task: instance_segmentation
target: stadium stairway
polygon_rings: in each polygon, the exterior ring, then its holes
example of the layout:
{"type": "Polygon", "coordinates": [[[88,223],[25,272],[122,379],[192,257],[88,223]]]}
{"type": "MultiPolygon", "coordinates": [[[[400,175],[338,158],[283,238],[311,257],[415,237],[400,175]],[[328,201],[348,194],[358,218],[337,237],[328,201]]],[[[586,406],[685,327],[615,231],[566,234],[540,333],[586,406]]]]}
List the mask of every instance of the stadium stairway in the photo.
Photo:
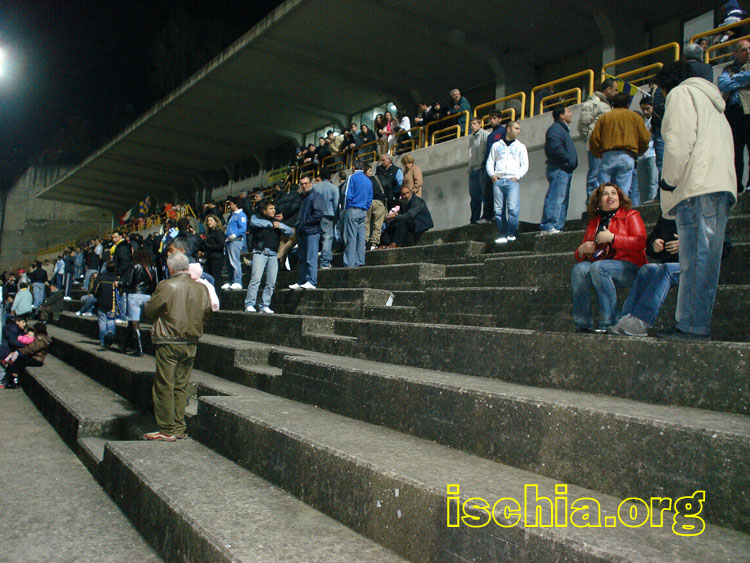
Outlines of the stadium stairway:
{"type": "MultiPolygon", "coordinates": [[[[711,342],[682,342],[573,333],[569,281],[573,249],[583,236],[584,221],[569,222],[565,233],[551,237],[524,231],[515,245],[494,246],[494,225],[425,233],[417,247],[367,252],[365,268],[321,270],[318,290],[299,293],[282,288],[295,281],[296,272],[281,272],[272,305],[277,315],[243,313],[244,291],[221,292],[222,310],[211,316],[198,348],[188,410],[190,439],[171,443],[147,443],[137,438],[152,428],[150,388],[155,369],[152,355],[136,358],[98,349],[96,320],[66,312],[51,329],[53,358],[21,379],[23,388],[155,549],[168,560],[269,560],[560,561],[738,561],[750,554],[750,391],[750,346],[747,327],[750,200],[744,195],[730,218],[733,252],[723,263],[711,342]]],[[[659,320],[669,326],[675,305],[672,295],[659,320]]],[[[644,220],[651,225],[659,212],[655,206],[642,207],[644,220]]],[[[153,353],[148,327],[143,334],[147,352],[153,353]]]]}

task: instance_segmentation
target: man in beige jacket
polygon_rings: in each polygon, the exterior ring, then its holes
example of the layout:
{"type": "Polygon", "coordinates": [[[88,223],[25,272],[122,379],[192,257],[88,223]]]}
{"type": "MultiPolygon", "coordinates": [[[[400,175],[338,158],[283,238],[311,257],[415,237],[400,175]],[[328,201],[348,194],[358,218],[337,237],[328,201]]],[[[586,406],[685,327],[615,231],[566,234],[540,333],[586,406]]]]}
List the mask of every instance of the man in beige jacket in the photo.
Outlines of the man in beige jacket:
{"type": "Polygon", "coordinates": [[[676,219],[679,248],[680,274],[675,329],[659,336],[674,339],[706,339],[710,337],[711,317],[719,276],[722,251],[729,210],[736,201],[736,176],[733,164],[733,143],[731,129],[724,115],[725,103],[717,87],[704,79],[694,77],[691,69],[683,60],[665,64],[655,79],[667,95],[661,130],[665,143],[661,188],[661,206],[664,217],[676,219]]]}

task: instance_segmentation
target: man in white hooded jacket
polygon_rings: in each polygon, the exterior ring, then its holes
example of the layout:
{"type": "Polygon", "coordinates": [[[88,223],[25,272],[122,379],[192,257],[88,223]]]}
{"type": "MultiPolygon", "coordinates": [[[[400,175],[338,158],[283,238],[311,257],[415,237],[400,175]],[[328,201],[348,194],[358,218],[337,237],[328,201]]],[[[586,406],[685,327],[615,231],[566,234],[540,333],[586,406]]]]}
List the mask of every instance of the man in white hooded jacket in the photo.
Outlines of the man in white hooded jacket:
{"type": "Polygon", "coordinates": [[[717,87],[708,81],[694,77],[690,68],[684,61],[675,61],[664,66],[657,75],[656,82],[667,93],[666,104],[661,130],[665,143],[661,187],[661,208],[665,218],[676,218],[679,241],[680,278],[676,314],[676,329],[659,336],[680,339],[706,339],[710,337],[711,316],[718,283],[722,250],[728,214],[737,199],[732,136],[730,127],[724,115],[725,103],[717,87]]]}

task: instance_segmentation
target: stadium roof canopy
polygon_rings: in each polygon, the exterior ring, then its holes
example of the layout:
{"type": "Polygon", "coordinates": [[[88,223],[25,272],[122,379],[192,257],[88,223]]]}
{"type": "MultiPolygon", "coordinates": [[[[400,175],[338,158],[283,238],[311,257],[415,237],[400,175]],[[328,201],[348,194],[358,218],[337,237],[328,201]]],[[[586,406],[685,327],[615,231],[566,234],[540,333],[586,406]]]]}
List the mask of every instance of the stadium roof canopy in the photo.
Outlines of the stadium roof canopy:
{"type": "Polygon", "coordinates": [[[409,107],[423,96],[447,91],[457,85],[471,86],[494,80],[498,63],[510,72],[519,67],[537,68],[596,49],[602,49],[608,29],[613,42],[625,37],[645,39],[645,25],[682,19],[683,14],[702,10],[703,1],[660,2],[657,11],[649,0],[609,1],[583,0],[521,2],[509,0],[432,0],[423,3],[410,0],[288,0],[182,85],[60,180],[40,190],[39,197],[118,210],[130,207],[147,193],[160,198],[183,197],[203,187],[201,173],[231,168],[231,163],[254,157],[262,164],[265,151],[290,140],[301,144],[304,134],[335,122],[344,127],[349,117],[388,99],[409,107]]]}

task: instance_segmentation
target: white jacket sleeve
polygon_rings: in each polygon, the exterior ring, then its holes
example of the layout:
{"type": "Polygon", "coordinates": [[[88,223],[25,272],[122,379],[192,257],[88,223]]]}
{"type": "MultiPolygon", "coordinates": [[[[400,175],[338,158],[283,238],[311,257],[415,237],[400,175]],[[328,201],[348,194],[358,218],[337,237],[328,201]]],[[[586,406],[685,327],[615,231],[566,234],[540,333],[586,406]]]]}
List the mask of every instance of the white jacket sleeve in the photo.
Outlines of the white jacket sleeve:
{"type": "Polygon", "coordinates": [[[517,179],[519,180],[528,172],[529,168],[529,162],[527,149],[524,144],[520,144],[519,149],[519,164],[520,168],[518,177],[517,179]]]}
{"type": "Polygon", "coordinates": [[[488,176],[492,177],[495,173],[495,163],[496,159],[495,155],[496,151],[494,143],[491,148],[488,156],[486,165],[486,169],[488,176]]]}
{"type": "Polygon", "coordinates": [[[666,109],[661,128],[661,133],[665,143],[665,148],[662,173],[663,181],[670,186],[676,186],[680,183],[697,140],[697,112],[692,98],[687,90],[682,88],[671,91],[668,97],[666,109]]]}

